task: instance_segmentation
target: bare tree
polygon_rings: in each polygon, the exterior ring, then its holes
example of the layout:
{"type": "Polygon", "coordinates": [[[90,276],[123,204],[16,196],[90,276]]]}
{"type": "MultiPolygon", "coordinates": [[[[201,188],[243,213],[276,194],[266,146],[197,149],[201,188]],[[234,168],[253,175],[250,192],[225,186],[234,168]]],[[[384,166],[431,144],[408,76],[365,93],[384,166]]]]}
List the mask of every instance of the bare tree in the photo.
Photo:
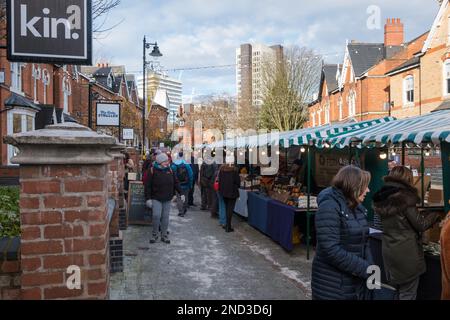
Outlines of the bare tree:
{"type": "Polygon", "coordinates": [[[286,49],[283,60],[272,63],[266,62],[263,65],[262,85],[263,95],[263,105],[261,109],[261,124],[264,128],[285,131],[295,130],[301,128],[308,118],[308,104],[312,101],[313,95],[317,90],[319,84],[322,59],[311,49],[294,46],[286,49]]]}

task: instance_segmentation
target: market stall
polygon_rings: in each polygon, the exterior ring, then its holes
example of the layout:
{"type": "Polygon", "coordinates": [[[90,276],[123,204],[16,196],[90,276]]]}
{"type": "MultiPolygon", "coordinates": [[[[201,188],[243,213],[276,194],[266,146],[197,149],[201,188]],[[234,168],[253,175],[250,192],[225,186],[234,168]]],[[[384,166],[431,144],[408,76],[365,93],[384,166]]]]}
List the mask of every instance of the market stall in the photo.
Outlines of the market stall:
{"type": "MultiPolygon", "coordinates": [[[[256,152],[257,148],[276,145],[282,148],[278,152],[280,159],[280,169],[276,176],[264,176],[263,166],[261,164],[261,173],[257,179],[259,180],[258,193],[242,187],[240,191],[241,198],[237,202],[235,210],[240,215],[245,217],[245,198],[247,198],[248,223],[277,242],[285,249],[289,251],[293,250],[295,243],[299,243],[301,239],[307,246],[308,258],[309,260],[310,245],[315,242],[315,231],[313,221],[313,216],[317,209],[316,195],[324,188],[328,187],[332,178],[341,167],[350,163],[349,152],[340,152],[340,159],[331,159],[330,155],[325,157],[313,147],[316,140],[320,141],[324,138],[359,130],[394,120],[393,118],[384,118],[357,123],[344,123],[279,133],[279,135],[266,134],[217,142],[209,147],[213,148],[234,146],[242,155],[244,151],[247,157],[253,156],[252,152],[256,152]],[[310,173],[316,168],[314,176],[310,173]],[[316,177],[319,182],[319,187],[316,182],[316,177]],[[317,157],[313,162],[313,157],[317,157]]],[[[318,150],[327,149],[322,146],[318,146],[318,150]]]]}
{"type": "MultiPolygon", "coordinates": [[[[419,210],[424,214],[431,211],[437,211],[445,215],[450,209],[450,110],[444,110],[425,115],[386,123],[379,126],[368,128],[347,134],[339,134],[334,137],[323,139],[321,143],[326,143],[335,148],[344,148],[353,147],[359,153],[363,153],[369,150],[378,150],[379,157],[372,157],[372,166],[378,164],[381,160],[385,161],[388,157],[395,158],[399,150],[401,154],[401,164],[411,167],[415,177],[415,186],[419,191],[421,202],[418,206],[419,210]],[[437,167],[432,158],[438,154],[441,166],[437,167]]],[[[418,299],[440,299],[441,281],[440,247],[439,242],[440,238],[441,226],[437,225],[425,233],[423,238],[427,271],[421,278],[418,291],[418,299]]],[[[383,267],[382,252],[382,231],[371,235],[371,246],[377,265],[383,267]]],[[[380,188],[372,188],[373,193],[380,188]]]]}

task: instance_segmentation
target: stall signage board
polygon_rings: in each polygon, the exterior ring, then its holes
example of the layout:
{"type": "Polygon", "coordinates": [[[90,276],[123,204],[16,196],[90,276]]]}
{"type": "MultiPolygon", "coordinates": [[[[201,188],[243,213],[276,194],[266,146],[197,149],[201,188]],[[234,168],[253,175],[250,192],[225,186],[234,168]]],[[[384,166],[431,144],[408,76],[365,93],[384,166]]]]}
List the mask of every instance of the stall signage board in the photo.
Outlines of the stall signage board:
{"type": "Polygon", "coordinates": [[[120,125],[120,104],[118,103],[97,103],[97,126],[104,126],[119,127],[120,125]]]}
{"type": "Polygon", "coordinates": [[[90,65],[92,61],[92,0],[7,0],[7,11],[8,57],[8,61],[64,64],[90,65]]]}
{"type": "Polygon", "coordinates": [[[143,183],[140,181],[130,181],[129,185],[128,198],[128,216],[129,224],[134,225],[147,225],[151,224],[151,217],[150,210],[146,206],[144,187],[143,183]]]}
{"type": "Polygon", "coordinates": [[[123,140],[134,140],[134,129],[132,129],[124,128],[123,131],[122,136],[123,140]]]}
{"type": "Polygon", "coordinates": [[[316,183],[318,187],[322,187],[324,188],[330,186],[332,180],[342,167],[344,167],[350,164],[348,152],[343,152],[335,149],[331,151],[322,150],[322,151],[316,152],[315,172],[314,177],[316,183]]]}

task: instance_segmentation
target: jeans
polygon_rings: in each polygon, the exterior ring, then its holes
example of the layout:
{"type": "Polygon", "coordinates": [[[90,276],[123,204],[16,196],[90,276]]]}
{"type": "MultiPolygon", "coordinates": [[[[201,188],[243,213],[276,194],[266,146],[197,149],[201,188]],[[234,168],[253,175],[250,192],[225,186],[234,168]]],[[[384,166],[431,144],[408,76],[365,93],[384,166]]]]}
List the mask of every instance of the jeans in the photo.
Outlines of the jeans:
{"type": "Polygon", "coordinates": [[[218,198],[217,193],[212,186],[210,187],[209,187],[207,191],[208,193],[208,205],[212,216],[218,216],[218,198]]]}
{"type": "Polygon", "coordinates": [[[193,206],[194,204],[194,200],[195,184],[189,191],[188,201],[188,205],[193,206]]]}
{"type": "Polygon", "coordinates": [[[184,215],[186,213],[188,206],[188,198],[190,189],[182,189],[182,193],[181,194],[177,193],[177,204],[178,210],[180,215],[184,215]],[[183,195],[185,196],[185,200],[183,202],[181,198],[182,194],[183,195]]]}
{"type": "Polygon", "coordinates": [[[420,277],[419,277],[408,283],[403,284],[399,286],[399,300],[416,300],[417,294],[417,290],[419,285],[420,277]]]}
{"type": "Polygon", "coordinates": [[[201,209],[205,209],[204,210],[208,209],[208,188],[203,186],[201,188],[201,209]]]}
{"type": "Polygon", "coordinates": [[[225,226],[226,224],[226,208],[224,198],[217,192],[218,201],[219,207],[219,222],[220,224],[225,226]]]}
{"type": "Polygon", "coordinates": [[[153,205],[153,236],[158,235],[160,227],[161,227],[161,237],[167,237],[167,233],[169,222],[170,211],[171,205],[171,201],[164,202],[156,201],[158,200],[154,200],[152,201],[153,205]]]}
{"type": "Polygon", "coordinates": [[[224,199],[226,207],[226,228],[227,230],[231,229],[231,223],[233,214],[237,199],[225,198],[224,199]]]}

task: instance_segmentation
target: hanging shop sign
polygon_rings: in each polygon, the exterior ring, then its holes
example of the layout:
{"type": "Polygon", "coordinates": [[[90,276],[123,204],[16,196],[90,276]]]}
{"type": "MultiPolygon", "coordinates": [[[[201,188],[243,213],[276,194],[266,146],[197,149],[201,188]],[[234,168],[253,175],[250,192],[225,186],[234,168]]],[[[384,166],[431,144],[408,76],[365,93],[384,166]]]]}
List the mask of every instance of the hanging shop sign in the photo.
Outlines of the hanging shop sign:
{"type": "Polygon", "coordinates": [[[134,129],[126,128],[124,128],[122,134],[122,139],[125,140],[134,140],[134,129]]]}
{"type": "Polygon", "coordinates": [[[22,62],[34,62],[60,64],[90,65],[92,61],[92,0],[7,0],[8,42],[8,60],[22,62]]]}
{"type": "Polygon", "coordinates": [[[96,121],[97,126],[101,126],[120,127],[120,103],[103,103],[99,102],[96,104],[97,114],[97,123],[96,121]]]}

